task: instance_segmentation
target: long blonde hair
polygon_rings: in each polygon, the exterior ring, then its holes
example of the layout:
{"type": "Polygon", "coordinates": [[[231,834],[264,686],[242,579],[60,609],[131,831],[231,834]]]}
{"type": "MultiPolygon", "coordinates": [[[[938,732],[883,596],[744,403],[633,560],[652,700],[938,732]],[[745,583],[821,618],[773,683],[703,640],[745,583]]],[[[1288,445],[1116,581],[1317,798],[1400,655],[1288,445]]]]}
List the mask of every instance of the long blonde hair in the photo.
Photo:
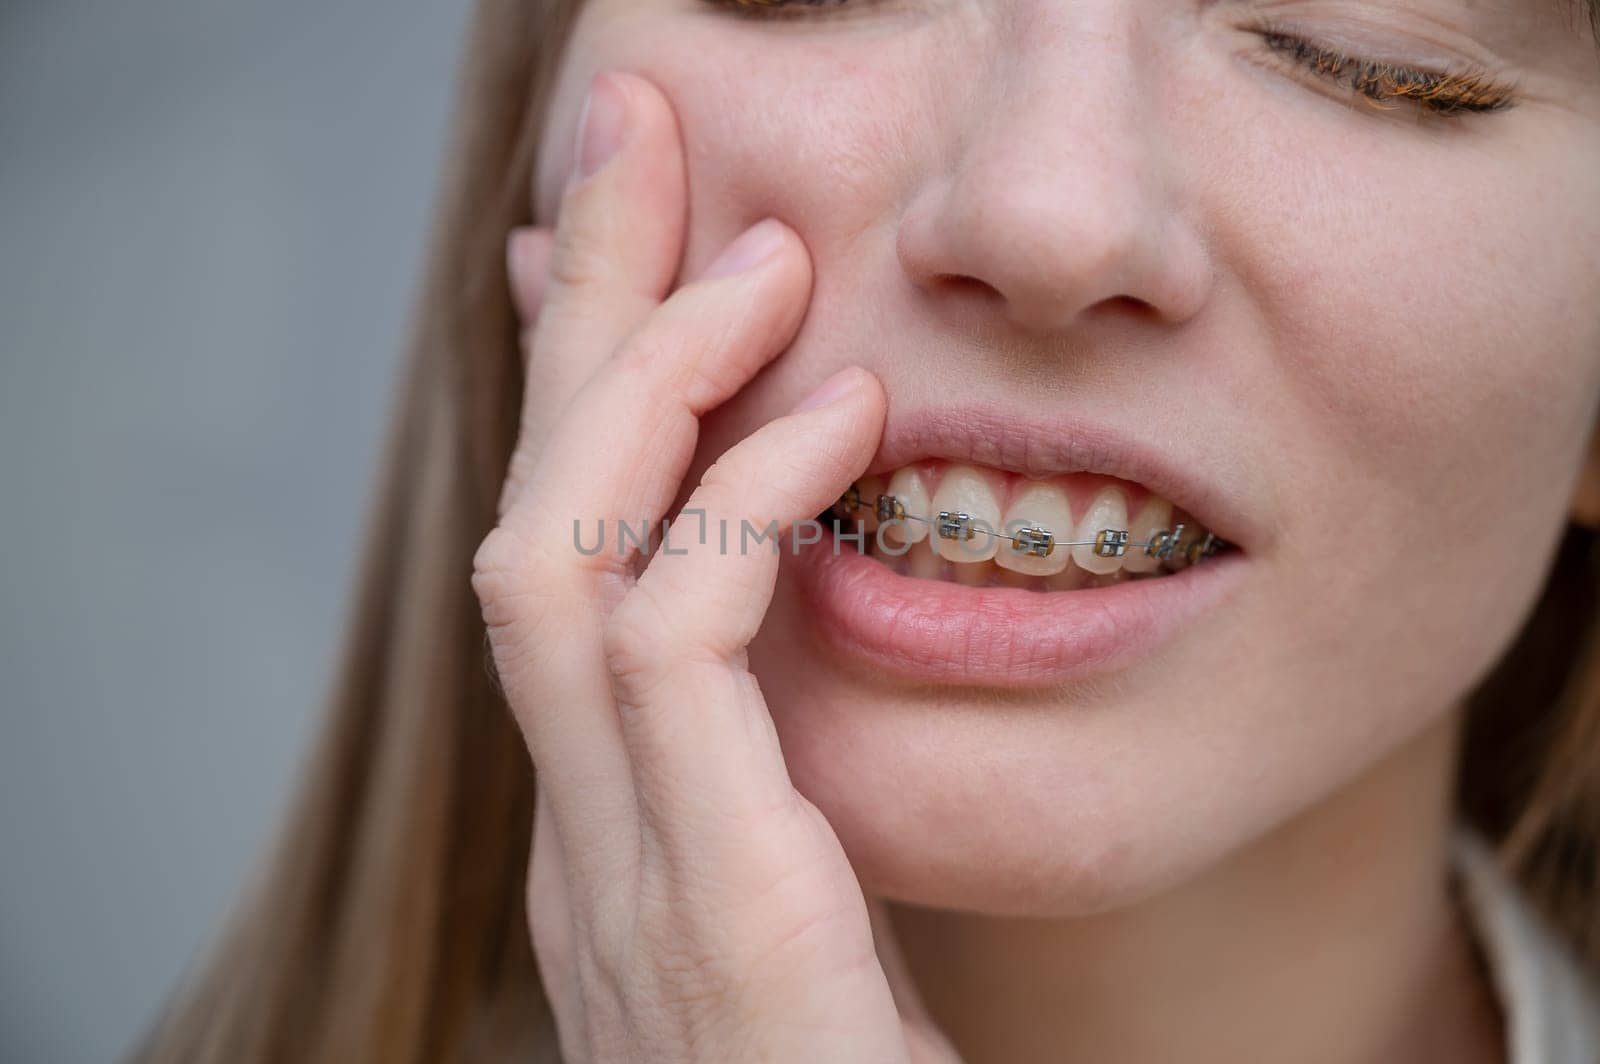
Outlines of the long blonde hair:
{"type": "MultiPolygon", "coordinates": [[[[515,318],[504,280],[504,237],[529,221],[531,180],[552,82],[582,0],[478,0],[458,101],[450,165],[377,494],[368,518],[364,562],[327,720],[275,846],[239,900],[224,932],[196,963],[133,1055],[142,1062],[405,1064],[412,1062],[559,1061],[559,1053],[530,947],[523,893],[532,821],[533,776],[523,744],[486,667],[484,632],[469,579],[473,553],[494,522],[498,492],[515,438],[523,384],[515,318]]],[[[1596,625],[1600,554],[1595,534],[1573,526],[1563,541],[1544,594],[1518,640],[1479,691],[1470,710],[1458,792],[1462,813],[1498,844],[1505,867],[1581,954],[1600,968],[1600,635],[1596,625]]]]}

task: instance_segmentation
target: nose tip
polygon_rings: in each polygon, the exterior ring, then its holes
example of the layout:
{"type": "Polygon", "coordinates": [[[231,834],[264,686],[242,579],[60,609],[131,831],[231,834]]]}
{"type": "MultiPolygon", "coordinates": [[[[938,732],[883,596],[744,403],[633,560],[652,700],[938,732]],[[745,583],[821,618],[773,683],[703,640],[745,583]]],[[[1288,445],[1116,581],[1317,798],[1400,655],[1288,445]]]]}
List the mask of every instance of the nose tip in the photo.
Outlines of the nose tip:
{"type": "Polygon", "coordinates": [[[903,220],[897,246],[904,271],[920,288],[950,298],[969,298],[993,303],[1016,326],[1043,334],[1068,328],[1086,315],[1117,311],[1169,323],[1188,320],[1203,303],[1208,286],[1206,256],[1197,235],[1153,195],[1128,188],[1106,192],[1103,181],[1084,186],[1065,178],[1032,186],[997,178],[975,188],[979,175],[969,173],[943,193],[916,204],[903,220]]]}

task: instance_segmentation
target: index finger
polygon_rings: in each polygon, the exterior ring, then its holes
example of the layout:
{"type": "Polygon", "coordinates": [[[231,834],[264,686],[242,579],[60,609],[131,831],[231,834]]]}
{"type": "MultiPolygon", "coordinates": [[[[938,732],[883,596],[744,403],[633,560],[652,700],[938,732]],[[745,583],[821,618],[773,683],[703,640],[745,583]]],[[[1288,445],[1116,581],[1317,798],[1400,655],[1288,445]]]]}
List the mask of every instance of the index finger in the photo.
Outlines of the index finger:
{"type": "Polygon", "coordinates": [[[621,71],[602,71],[592,79],[590,95],[578,122],[574,169],[565,186],[549,250],[549,269],[537,322],[530,337],[519,452],[538,453],[558,415],[599,366],[668,294],[679,271],[687,222],[687,182],[681,137],[676,115],[664,94],[645,78],[621,71]],[[546,340],[560,336],[559,352],[546,340]]]}

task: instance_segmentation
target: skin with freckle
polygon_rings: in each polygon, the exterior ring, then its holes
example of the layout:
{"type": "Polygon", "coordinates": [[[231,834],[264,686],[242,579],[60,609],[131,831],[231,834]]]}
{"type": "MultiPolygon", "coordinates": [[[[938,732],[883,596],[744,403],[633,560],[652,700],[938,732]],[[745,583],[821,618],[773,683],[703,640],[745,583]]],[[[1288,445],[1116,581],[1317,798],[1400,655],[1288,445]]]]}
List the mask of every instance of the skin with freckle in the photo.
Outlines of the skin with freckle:
{"type": "Polygon", "coordinates": [[[1223,608],[1114,683],[998,695],[878,683],[814,645],[793,581],[785,579],[750,656],[769,700],[795,784],[827,813],[868,888],[930,904],[1035,914],[1091,911],[1126,903],[1194,873],[1334,793],[1450,712],[1506,645],[1536,593],[1587,445],[1600,383],[1600,200],[1600,86],[1587,39],[1552,22],[1359,14],[1354,4],[1302,5],[1307,24],[1327,26],[1344,47],[1395,40],[1391,31],[1503,50],[1531,97],[1515,109],[1450,128],[1403,114],[1365,113],[1245,54],[1258,46],[1227,5],[1171,19],[1137,19],[1121,4],[999,6],[943,1],[773,24],[750,22],[677,0],[591,0],[580,16],[553,106],[552,133],[535,192],[548,221],[571,159],[565,147],[591,73],[615,65],[652,78],[674,101],[685,136],[691,204],[685,268],[698,268],[741,227],[770,212],[798,230],[815,261],[814,300],[790,352],[706,422],[698,469],[839,367],[862,363],[884,380],[893,416],[954,394],[1042,419],[1091,412],[1180,445],[1194,467],[1219,478],[1267,535],[1251,547],[1252,576],[1223,608]]]}

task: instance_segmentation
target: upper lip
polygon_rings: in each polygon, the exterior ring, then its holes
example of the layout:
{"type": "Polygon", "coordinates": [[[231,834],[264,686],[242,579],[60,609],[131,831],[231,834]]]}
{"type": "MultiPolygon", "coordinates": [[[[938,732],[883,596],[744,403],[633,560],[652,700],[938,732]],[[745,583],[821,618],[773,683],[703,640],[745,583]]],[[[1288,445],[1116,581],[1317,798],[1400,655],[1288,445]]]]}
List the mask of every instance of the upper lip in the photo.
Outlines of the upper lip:
{"type": "Polygon", "coordinates": [[[1187,438],[1170,423],[1134,432],[1078,411],[1064,411],[1043,420],[984,405],[891,410],[880,446],[864,475],[883,474],[929,458],[983,465],[1037,479],[1079,472],[1102,474],[1138,484],[1189,513],[1209,531],[1245,551],[1259,542],[1261,503],[1251,501],[1252,490],[1237,464],[1229,464],[1202,451],[1198,435],[1187,438]]]}

